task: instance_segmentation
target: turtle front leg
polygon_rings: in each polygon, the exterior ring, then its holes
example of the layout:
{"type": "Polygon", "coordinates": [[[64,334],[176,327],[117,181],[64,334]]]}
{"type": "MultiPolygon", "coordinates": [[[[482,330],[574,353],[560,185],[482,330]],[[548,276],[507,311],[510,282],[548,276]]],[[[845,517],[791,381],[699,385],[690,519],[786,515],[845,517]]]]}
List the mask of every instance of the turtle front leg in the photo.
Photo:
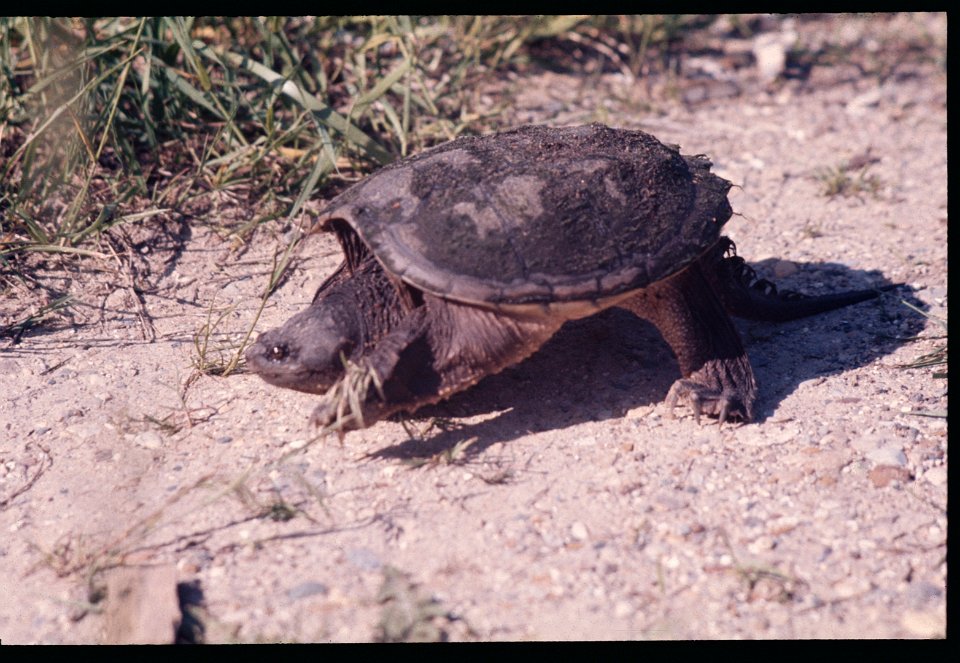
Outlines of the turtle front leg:
{"type": "Polygon", "coordinates": [[[390,404],[397,400],[395,375],[406,367],[414,366],[419,363],[426,366],[430,363],[426,356],[421,359],[416,356],[428,352],[424,345],[429,329],[427,310],[422,307],[413,311],[391,332],[379,340],[371,352],[354,363],[345,360],[344,375],[325,393],[321,402],[312,413],[311,422],[317,426],[340,432],[364,428],[391,414],[390,404]],[[389,397],[385,388],[385,383],[389,384],[389,397]]]}
{"type": "Polygon", "coordinates": [[[676,355],[683,377],[672,385],[665,400],[671,412],[679,400],[689,403],[696,420],[703,414],[717,417],[721,423],[735,416],[745,421],[752,420],[757,387],[753,371],[736,329],[698,262],[670,278],[652,285],[621,305],[656,325],[676,355]]]}
{"type": "Polygon", "coordinates": [[[423,305],[412,311],[402,323],[378,341],[375,347],[355,365],[347,367],[346,375],[327,392],[310,419],[317,425],[340,432],[367,427],[398,411],[413,411],[423,406],[435,403],[471,386],[487,375],[495,373],[527,357],[542,345],[563,322],[549,317],[517,317],[482,308],[449,302],[426,294],[423,305]]]}

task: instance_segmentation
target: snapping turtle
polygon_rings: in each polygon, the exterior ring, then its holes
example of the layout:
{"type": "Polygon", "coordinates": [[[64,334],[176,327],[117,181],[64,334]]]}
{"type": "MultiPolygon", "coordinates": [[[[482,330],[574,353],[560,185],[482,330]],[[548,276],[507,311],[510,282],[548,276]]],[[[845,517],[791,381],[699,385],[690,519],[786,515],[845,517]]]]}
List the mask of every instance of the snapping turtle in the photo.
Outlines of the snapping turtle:
{"type": "Polygon", "coordinates": [[[437,402],[531,355],[568,320],[588,316],[612,306],[624,307],[657,326],[677,357],[682,375],[665,397],[671,410],[679,399],[689,403],[695,415],[752,420],[757,387],[749,360],[728,314],[755,319],[789,320],[877,297],[876,289],[813,297],[783,292],[754,274],[719,230],[732,214],[726,195],[732,184],[710,172],[711,162],[704,156],[687,156],[646,133],[593,125],[565,128],[529,126],[490,136],[460,138],[386,167],[336,197],[323,211],[319,226],[335,232],[346,260],[319,289],[311,305],[279,328],[263,333],[246,354],[249,366],[270,384],[315,393],[329,392],[312,417],[315,423],[343,430],[365,427],[395,412],[437,402]]]}

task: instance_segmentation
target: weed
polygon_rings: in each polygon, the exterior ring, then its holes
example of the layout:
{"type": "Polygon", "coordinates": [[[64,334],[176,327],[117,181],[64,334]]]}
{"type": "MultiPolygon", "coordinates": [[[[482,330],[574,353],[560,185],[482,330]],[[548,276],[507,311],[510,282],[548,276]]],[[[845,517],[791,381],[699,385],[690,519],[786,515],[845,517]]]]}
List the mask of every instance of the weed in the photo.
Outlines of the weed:
{"type": "MultiPolygon", "coordinates": [[[[935,340],[943,340],[944,342],[931,351],[920,356],[909,363],[898,366],[903,369],[934,368],[933,378],[946,380],[948,375],[947,366],[948,361],[947,320],[927,313],[905,301],[901,300],[903,304],[938,324],[943,331],[943,335],[931,337],[935,340]]],[[[912,411],[911,414],[922,416],[928,416],[946,419],[947,415],[947,410],[938,411],[912,411]]],[[[910,340],[920,340],[918,337],[910,340]]]]}
{"type": "Polygon", "coordinates": [[[879,160],[870,156],[868,151],[836,166],[819,168],[814,174],[814,178],[821,183],[823,195],[832,198],[837,196],[850,197],[866,194],[876,197],[883,186],[883,181],[877,176],[867,172],[870,166],[879,160]]]}

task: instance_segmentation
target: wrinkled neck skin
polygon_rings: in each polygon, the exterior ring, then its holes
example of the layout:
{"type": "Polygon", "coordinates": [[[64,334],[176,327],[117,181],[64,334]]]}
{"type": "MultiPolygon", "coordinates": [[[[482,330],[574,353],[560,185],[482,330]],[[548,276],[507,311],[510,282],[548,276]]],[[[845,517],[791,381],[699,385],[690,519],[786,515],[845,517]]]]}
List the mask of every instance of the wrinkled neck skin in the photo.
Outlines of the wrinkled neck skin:
{"type": "Polygon", "coordinates": [[[353,276],[344,283],[339,292],[349,297],[349,301],[344,301],[336,306],[348,307],[354,312],[356,328],[356,356],[367,354],[372,346],[393,329],[402,321],[413,307],[412,297],[403,283],[398,284],[388,277],[379,263],[371,257],[359,265],[353,276]]]}
{"type": "Polygon", "coordinates": [[[364,261],[348,278],[331,279],[323,285],[311,305],[278,328],[263,333],[247,353],[248,366],[269,384],[311,393],[324,393],[343,375],[343,357],[354,361],[368,352],[370,347],[397,325],[406,313],[406,308],[396,288],[374,259],[364,261]]]}

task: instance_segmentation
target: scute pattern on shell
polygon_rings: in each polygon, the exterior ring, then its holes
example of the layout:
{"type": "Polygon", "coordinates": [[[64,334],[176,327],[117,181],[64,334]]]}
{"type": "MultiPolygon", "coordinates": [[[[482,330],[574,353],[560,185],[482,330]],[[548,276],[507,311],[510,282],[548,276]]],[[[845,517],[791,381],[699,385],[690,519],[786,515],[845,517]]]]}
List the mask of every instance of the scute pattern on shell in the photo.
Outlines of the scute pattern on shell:
{"type": "Polygon", "coordinates": [[[384,168],[334,199],[324,212],[322,223],[339,217],[350,224],[388,271],[427,292],[461,301],[491,305],[597,300],[646,286],[684,268],[717,241],[721,227],[732,214],[726,196],[731,183],[711,173],[707,158],[684,156],[644,132],[613,129],[595,124],[568,128],[529,126],[490,136],[461,138],[384,168]]]}

